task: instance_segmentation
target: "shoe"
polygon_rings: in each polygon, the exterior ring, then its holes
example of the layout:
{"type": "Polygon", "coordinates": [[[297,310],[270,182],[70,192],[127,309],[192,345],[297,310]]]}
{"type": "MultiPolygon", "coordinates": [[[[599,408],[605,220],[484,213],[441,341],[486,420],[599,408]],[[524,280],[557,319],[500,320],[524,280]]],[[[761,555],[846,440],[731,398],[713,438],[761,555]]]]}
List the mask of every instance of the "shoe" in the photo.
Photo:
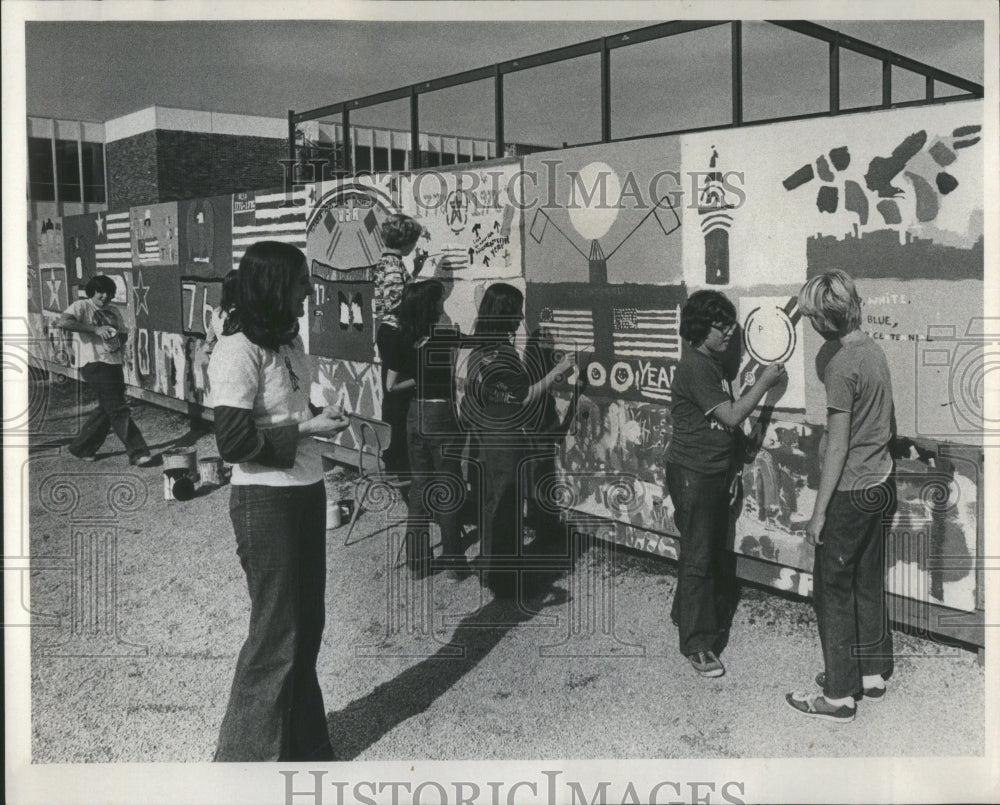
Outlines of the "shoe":
{"type": "Polygon", "coordinates": [[[137,466],[142,467],[146,467],[152,465],[154,462],[154,458],[149,454],[145,454],[135,459],[132,463],[137,466]]]}
{"type": "MultiPolygon", "coordinates": [[[[864,688],[863,693],[863,698],[871,701],[878,701],[884,698],[886,694],[886,686],[878,687],[864,688]]],[[[821,688],[825,688],[825,672],[819,672],[815,678],[816,684],[821,688]]],[[[861,699],[862,697],[855,694],[855,700],[861,699]]]]}
{"type": "Polygon", "coordinates": [[[785,699],[789,706],[801,714],[812,717],[835,722],[849,722],[854,720],[856,708],[846,704],[842,705],[832,705],[822,693],[807,694],[802,692],[787,693],[785,699]]]}
{"type": "Polygon", "coordinates": [[[710,678],[721,677],[725,672],[724,666],[713,651],[699,651],[688,655],[688,659],[692,666],[701,676],[710,678]]]}
{"type": "Polygon", "coordinates": [[[66,449],[68,453],[75,458],[80,461],[93,462],[97,460],[97,455],[80,455],[74,452],[70,449],[66,449]]]}

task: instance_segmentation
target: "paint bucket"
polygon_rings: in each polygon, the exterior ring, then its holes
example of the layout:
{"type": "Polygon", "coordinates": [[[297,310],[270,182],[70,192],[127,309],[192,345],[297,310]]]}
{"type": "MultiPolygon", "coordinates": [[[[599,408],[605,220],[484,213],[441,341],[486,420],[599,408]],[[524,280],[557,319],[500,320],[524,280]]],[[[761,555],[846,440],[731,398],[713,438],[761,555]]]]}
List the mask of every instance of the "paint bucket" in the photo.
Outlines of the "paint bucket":
{"type": "Polygon", "coordinates": [[[196,448],[190,448],[179,448],[167,451],[162,454],[163,461],[164,499],[169,500],[185,501],[194,498],[195,486],[198,479],[197,458],[196,448]]]}
{"type": "Polygon", "coordinates": [[[206,485],[220,486],[222,483],[222,477],[223,463],[220,457],[212,456],[198,460],[198,471],[201,484],[206,485]]]}
{"type": "Polygon", "coordinates": [[[186,470],[196,474],[197,472],[197,452],[195,448],[191,447],[185,448],[176,448],[162,453],[164,472],[171,470],[186,470]]]}
{"type": "Polygon", "coordinates": [[[195,493],[195,478],[191,470],[173,469],[163,471],[164,489],[164,500],[186,501],[192,499],[195,493]]]}

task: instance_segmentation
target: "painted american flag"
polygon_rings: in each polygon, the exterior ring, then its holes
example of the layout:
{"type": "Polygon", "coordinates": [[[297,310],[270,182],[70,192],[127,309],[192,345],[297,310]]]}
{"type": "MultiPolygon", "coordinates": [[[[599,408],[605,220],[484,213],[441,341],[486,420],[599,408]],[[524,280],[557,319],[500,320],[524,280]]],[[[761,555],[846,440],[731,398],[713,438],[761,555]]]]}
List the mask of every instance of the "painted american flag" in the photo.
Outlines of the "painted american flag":
{"type": "Polygon", "coordinates": [[[140,238],[138,242],[138,260],[140,264],[149,264],[158,263],[161,257],[159,243],[158,239],[154,236],[144,238],[140,238]]]}
{"type": "Polygon", "coordinates": [[[540,326],[550,334],[555,349],[566,351],[588,351],[593,350],[595,341],[593,317],[592,312],[586,309],[572,309],[544,308],[540,314],[540,326]]]}
{"type": "Polygon", "coordinates": [[[679,333],[680,313],[679,305],[665,309],[654,309],[642,310],[630,307],[617,308],[613,309],[613,347],[616,355],[642,358],[679,359],[681,352],[681,341],[679,333]]]}
{"type": "Polygon", "coordinates": [[[96,229],[95,247],[96,267],[98,273],[115,273],[132,269],[132,255],[130,235],[130,213],[128,211],[117,213],[98,213],[95,223],[96,229]]]}
{"type": "Polygon", "coordinates": [[[305,191],[301,189],[292,192],[278,191],[271,193],[246,192],[233,194],[233,226],[232,230],[233,268],[237,270],[240,261],[249,246],[260,240],[275,240],[291,244],[305,251],[307,234],[306,219],[305,191]]]}

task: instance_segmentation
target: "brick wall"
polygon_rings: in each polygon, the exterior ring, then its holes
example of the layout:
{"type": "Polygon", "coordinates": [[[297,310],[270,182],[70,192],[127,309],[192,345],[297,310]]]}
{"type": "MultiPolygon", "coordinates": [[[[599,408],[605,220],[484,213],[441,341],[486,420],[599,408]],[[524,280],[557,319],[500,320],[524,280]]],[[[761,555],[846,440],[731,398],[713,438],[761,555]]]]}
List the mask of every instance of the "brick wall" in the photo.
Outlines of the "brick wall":
{"type": "Polygon", "coordinates": [[[152,203],[279,187],[284,185],[284,167],[279,161],[288,157],[286,140],[258,137],[157,130],[107,143],[108,208],[115,210],[152,203]]]}
{"type": "Polygon", "coordinates": [[[148,131],[131,137],[107,143],[105,148],[108,191],[108,209],[113,210],[123,210],[130,207],[160,201],[157,165],[156,132],[148,131]]]}
{"type": "Polygon", "coordinates": [[[246,136],[211,134],[162,130],[157,132],[157,161],[159,168],[161,200],[173,200],[202,197],[252,190],[282,187],[284,182],[284,167],[278,160],[287,159],[287,140],[246,136]]]}

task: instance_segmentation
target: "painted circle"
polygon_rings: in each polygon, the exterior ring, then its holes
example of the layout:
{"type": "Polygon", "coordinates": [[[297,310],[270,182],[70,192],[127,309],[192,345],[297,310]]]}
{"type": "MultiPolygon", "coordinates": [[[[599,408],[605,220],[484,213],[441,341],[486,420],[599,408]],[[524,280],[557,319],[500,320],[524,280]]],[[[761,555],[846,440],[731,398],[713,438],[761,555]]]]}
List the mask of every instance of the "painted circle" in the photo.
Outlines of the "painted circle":
{"type": "Polygon", "coordinates": [[[743,325],[745,345],[749,354],[762,365],[785,361],[793,354],[796,344],[795,327],[784,310],[776,306],[761,306],[754,309],[746,318],[743,325]]]}
{"type": "Polygon", "coordinates": [[[597,362],[591,362],[587,368],[588,382],[591,387],[600,387],[604,385],[607,379],[607,373],[603,365],[597,362]]]}
{"type": "Polygon", "coordinates": [[[617,218],[619,210],[618,206],[621,193],[621,181],[613,169],[604,162],[591,162],[575,174],[568,177],[572,184],[571,197],[575,202],[568,205],[568,214],[572,225],[581,236],[589,240],[598,240],[606,234],[617,218]]]}
{"type": "Polygon", "coordinates": [[[610,383],[612,388],[618,392],[624,392],[633,386],[634,374],[632,367],[627,363],[619,361],[612,366],[610,383]]]}

